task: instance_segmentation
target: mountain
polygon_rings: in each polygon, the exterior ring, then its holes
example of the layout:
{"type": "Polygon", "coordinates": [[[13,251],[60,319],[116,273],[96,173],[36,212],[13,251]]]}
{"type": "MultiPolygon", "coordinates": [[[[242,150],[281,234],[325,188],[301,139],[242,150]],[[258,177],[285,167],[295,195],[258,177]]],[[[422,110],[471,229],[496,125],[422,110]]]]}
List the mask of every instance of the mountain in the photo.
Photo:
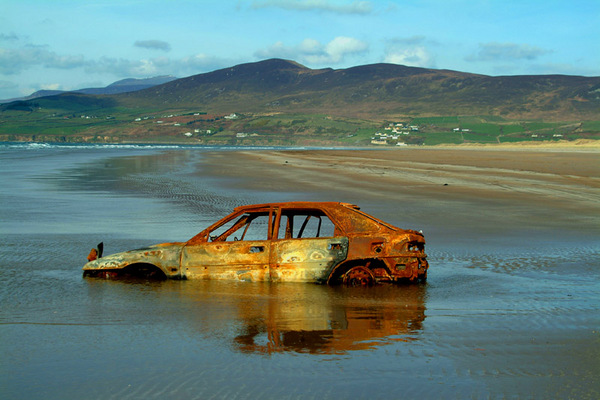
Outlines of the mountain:
{"type": "Polygon", "coordinates": [[[500,76],[496,77],[446,70],[427,69],[391,64],[374,64],[342,69],[311,69],[292,61],[271,59],[254,63],[244,64],[176,80],[139,91],[120,94],[112,97],[117,103],[130,107],[155,107],[175,109],[193,108],[212,113],[246,112],[253,113],[276,112],[326,113],[331,115],[377,118],[402,115],[432,116],[437,115],[496,115],[508,118],[545,118],[550,119],[597,118],[600,108],[600,77],[554,75],[500,76]]]}
{"type": "Polygon", "coordinates": [[[272,59],[231,67],[170,81],[143,89],[144,80],[125,80],[114,83],[103,90],[127,90],[117,94],[88,94],[81,92],[70,92],[0,105],[0,141],[118,142],[178,142],[210,144],[293,145],[368,145],[383,126],[392,131],[389,125],[392,121],[413,124],[415,130],[391,139],[402,144],[477,143],[500,143],[514,141],[598,139],[600,135],[600,77],[567,76],[563,75],[489,76],[455,71],[420,68],[391,64],[371,64],[342,69],[311,69],[290,60],[272,59]]]}
{"type": "Polygon", "coordinates": [[[161,76],[143,79],[135,79],[131,78],[118,81],[111,84],[104,88],[99,88],[95,89],[93,88],[80,90],[77,92],[88,94],[112,94],[132,92],[149,88],[169,82],[177,79],[176,77],[170,75],[166,76],[161,76]]]}
{"type": "MultiPolygon", "coordinates": [[[[391,64],[377,64],[358,66],[345,69],[311,69],[292,61],[276,59],[244,64],[170,81],[142,89],[147,80],[124,80],[104,88],[104,92],[115,90],[128,90],[123,93],[104,95],[69,92],[39,99],[33,105],[26,101],[2,107],[25,110],[42,106],[46,109],[68,112],[94,111],[108,107],[134,110],[170,110],[176,112],[202,111],[211,114],[246,113],[250,114],[283,113],[327,114],[333,116],[379,120],[421,116],[498,116],[509,119],[582,120],[597,120],[600,113],[600,77],[568,76],[564,75],[490,76],[447,70],[428,69],[391,64]]],[[[173,77],[160,77],[166,81],[173,77]]]]}
{"type": "Polygon", "coordinates": [[[85,88],[72,91],[50,90],[39,90],[26,97],[3,100],[0,100],[0,103],[6,103],[16,101],[23,101],[37,98],[57,95],[72,92],[78,93],[99,95],[108,94],[115,94],[134,91],[141,90],[172,81],[177,79],[176,77],[168,75],[142,79],[136,79],[132,78],[120,80],[102,88],[85,88]]]}

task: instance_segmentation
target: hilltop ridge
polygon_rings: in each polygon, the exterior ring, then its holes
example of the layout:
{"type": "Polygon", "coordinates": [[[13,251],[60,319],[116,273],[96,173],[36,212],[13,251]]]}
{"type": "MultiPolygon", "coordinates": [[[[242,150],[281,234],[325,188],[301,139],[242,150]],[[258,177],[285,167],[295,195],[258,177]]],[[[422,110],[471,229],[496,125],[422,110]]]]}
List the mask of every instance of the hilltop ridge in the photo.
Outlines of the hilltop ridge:
{"type": "Polygon", "coordinates": [[[162,84],[177,79],[175,76],[168,75],[149,78],[144,78],[140,79],[132,78],[123,79],[112,83],[105,87],[77,89],[72,91],[58,90],[39,90],[27,96],[19,98],[0,100],[0,103],[5,103],[17,101],[24,101],[44,97],[53,96],[65,93],[76,93],[102,95],[105,94],[114,94],[145,89],[153,86],[162,84]]]}
{"type": "Polygon", "coordinates": [[[159,103],[166,106],[200,107],[208,112],[305,112],[310,113],[317,112],[358,117],[388,117],[392,115],[500,115],[515,118],[553,118],[562,119],[591,117],[600,110],[600,77],[589,77],[560,75],[508,76],[494,77],[448,70],[438,70],[390,64],[373,64],[341,69],[311,69],[289,60],[272,59],[251,63],[243,64],[177,80],[136,92],[117,95],[115,99],[129,106],[155,106],[159,103]]]}
{"type": "MultiPolygon", "coordinates": [[[[264,144],[327,143],[375,144],[372,137],[385,126],[396,133],[392,135],[392,143],[406,144],[439,143],[500,143],[505,141],[594,139],[600,135],[600,77],[558,75],[490,76],[457,71],[432,69],[382,63],[339,69],[312,69],[290,60],[270,59],[252,63],[247,63],[170,81],[139,90],[107,95],[72,92],[0,105],[0,140],[53,140],[57,137],[64,141],[168,141],[185,139],[197,143],[257,143],[264,144]],[[420,125],[420,129],[400,138],[402,128],[388,126],[392,122],[404,122],[403,126],[420,125]]],[[[125,79],[116,86],[129,84],[125,79]]]]}

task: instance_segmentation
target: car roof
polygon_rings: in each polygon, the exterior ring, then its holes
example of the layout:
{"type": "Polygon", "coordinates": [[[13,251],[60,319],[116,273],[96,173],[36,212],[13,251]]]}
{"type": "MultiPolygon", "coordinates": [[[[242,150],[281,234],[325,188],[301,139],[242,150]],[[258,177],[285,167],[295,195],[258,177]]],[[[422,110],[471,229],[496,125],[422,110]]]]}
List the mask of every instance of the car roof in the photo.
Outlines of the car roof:
{"type": "Polygon", "coordinates": [[[290,202],[281,202],[258,204],[241,206],[233,208],[235,212],[244,211],[248,211],[258,209],[272,208],[273,207],[281,208],[310,209],[335,208],[347,208],[357,210],[361,207],[350,203],[338,202],[325,202],[303,201],[292,201],[290,202]]]}
{"type": "Polygon", "coordinates": [[[360,210],[360,207],[354,204],[342,202],[325,202],[303,201],[292,201],[290,202],[280,202],[241,206],[234,209],[235,213],[245,212],[262,211],[270,210],[271,208],[275,208],[303,210],[323,210],[336,219],[338,226],[344,226],[344,231],[376,231],[383,228],[396,231],[400,229],[360,210]],[[346,217],[352,214],[351,218],[346,217]]]}

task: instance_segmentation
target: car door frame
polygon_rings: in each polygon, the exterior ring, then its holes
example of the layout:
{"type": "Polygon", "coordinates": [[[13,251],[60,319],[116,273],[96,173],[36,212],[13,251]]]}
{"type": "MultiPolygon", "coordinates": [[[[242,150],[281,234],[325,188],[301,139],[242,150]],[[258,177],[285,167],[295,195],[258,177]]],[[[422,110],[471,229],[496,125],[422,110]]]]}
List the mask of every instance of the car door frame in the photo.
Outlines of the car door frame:
{"type": "MultiPolygon", "coordinates": [[[[273,233],[274,207],[251,210],[246,210],[232,214],[212,225],[200,234],[190,240],[183,248],[181,258],[181,269],[187,278],[219,279],[253,281],[260,281],[269,280],[271,238],[273,233]],[[239,221],[246,214],[258,213],[263,214],[268,212],[267,226],[267,239],[261,240],[211,241],[210,233],[224,226],[233,220],[239,221]]],[[[224,235],[227,231],[220,235],[224,235]]]]}
{"type": "Polygon", "coordinates": [[[271,236],[270,263],[270,281],[309,282],[325,283],[334,267],[347,258],[349,238],[342,235],[334,220],[327,213],[320,209],[297,209],[297,214],[313,212],[319,212],[331,221],[334,227],[334,237],[291,238],[287,228],[283,238],[279,238],[281,226],[281,219],[287,211],[293,212],[294,208],[286,208],[282,206],[277,209],[276,217],[273,223],[273,231],[271,236]]]}

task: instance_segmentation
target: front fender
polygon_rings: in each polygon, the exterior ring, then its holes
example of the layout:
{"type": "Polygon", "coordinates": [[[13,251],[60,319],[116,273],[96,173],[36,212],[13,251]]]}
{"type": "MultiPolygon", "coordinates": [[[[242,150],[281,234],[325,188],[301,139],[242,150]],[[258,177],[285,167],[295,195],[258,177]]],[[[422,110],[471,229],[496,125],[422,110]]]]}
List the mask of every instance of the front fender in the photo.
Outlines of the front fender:
{"type": "Polygon", "coordinates": [[[166,243],[135,250],[112,254],[86,263],[83,267],[84,275],[86,272],[99,271],[118,271],[134,264],[150,264],[155,266],[164,272],[167,277],[176,277],[180,276],[180,259],[182,248],[185,243],[166,243]]]}

